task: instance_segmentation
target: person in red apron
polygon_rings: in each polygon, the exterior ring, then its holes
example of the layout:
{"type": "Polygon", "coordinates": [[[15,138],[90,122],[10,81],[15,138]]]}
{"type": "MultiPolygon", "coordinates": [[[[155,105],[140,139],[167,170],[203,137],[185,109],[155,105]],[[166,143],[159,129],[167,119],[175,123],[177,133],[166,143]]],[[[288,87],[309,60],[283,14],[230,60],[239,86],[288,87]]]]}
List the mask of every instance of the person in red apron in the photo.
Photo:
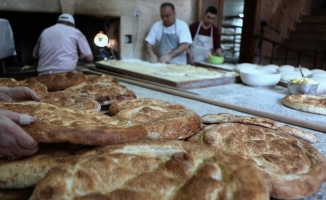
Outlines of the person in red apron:
{"type": "Polygon", "coordinates": [[[160,8],[160,11],[162,20],[157,22],[152,26],[150,31],[145,39],[147,43],[146,45],[147,51],[149,57],[149,61],[153,63],[159,62],[164,63],[187,64],[187,57],[186,52],[192,42],[192,40],[188,25],[183,21],[175,17],[174,5],[170,3],[163,3],[160,8]],[[158,57],[154,52],[153,47],[157,44],[158,50],[158,57]]]}
{"type": "Polygon", "coordinates": [[[219,31],[217,27],[213,25],[213,21],[214,21],[217,15],[217,8],[211,6],[206,9],[204,18],[202,21],[193,23],[189,26],[193,40],[193,43],[188,51],[188,58],[189,63],[199,62],[207,60],[210,53],[214,55],[223,56],[222,50],[220,44],[220,35],[219,31]]]}

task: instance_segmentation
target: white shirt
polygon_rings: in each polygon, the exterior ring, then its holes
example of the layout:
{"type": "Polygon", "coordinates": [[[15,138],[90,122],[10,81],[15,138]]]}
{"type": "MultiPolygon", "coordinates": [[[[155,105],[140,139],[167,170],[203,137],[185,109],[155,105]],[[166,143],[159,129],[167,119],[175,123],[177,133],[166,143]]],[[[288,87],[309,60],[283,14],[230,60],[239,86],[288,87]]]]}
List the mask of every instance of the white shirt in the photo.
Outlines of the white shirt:
{"type": "Polygon", "coordinates": [[[14,39],[13,34],[9,21],[5,19],[0,19],[0,59],[5,58],[7,57],[16,55],[14,39]]]}
{"type": "Polygon", "coordinates": [[[162,20],[158,21],[155,23],[154,23],[149,32],[145,40],[146,41],[152,45],[154,45],[158,42],[159,42],[162,36],[162,32],[170,34],[175,34],[175,31],[177,31],[176,35],[177,34],[179,38],[179,44],[184,43],[192,44],[192,39],[189,27],[185,22],[176,18],[175,23],[172,25],[168,27],[165,27],[162,20]],[[175,27],[176,25],[176,29],[175,27]]]}
{"type": "Polygon", "coordinates": [[[38,42],[34,48],[33,57],[39,58],[39,61],[37,70],[39,74],[59,73],[71,71],[75,69],[79,57],[78,52],[81,58],[93,54],[88,43],[85,36],[77,29],[73,27],[58,23],[44,30],[38,40],[38,42]]]}

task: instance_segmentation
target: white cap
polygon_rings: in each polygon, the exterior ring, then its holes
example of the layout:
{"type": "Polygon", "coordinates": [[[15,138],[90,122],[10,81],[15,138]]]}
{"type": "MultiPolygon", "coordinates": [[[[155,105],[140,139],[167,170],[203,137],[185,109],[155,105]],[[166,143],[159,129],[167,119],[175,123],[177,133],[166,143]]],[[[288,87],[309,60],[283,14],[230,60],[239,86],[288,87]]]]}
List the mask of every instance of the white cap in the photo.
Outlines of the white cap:
{"type": "Polygon", "coordinates": [[[58,23],[59,21],[68,22],[69,22],[73,24],[75,24],[75,20],[74,20],[73,16],[67,13],[63,13],[65,14],[61,14],[58,19],[58,23]]]}

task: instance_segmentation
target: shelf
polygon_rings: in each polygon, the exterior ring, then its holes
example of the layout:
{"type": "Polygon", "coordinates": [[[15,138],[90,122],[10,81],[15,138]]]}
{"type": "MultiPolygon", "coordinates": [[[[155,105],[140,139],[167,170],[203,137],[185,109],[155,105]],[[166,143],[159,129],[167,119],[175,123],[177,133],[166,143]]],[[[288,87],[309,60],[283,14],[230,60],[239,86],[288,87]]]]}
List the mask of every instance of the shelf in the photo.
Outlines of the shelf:
{"type": "Polygon", "coordinates": [[[239,33],[235,33],[237,34],[231,33],[221,33],[221,35],[230,36],[240,36],[243,34],[239,33]]]}
{"type": "Polygon", "coordinates": [[[242,42],[228,41],[223,41],[222,39],[221,44],[239,44],[242,42]]]}
{"type": "Polygon", "coordinates": [[[242,26],[235,25],[231,24],[222,24],[222,27],[227,28],[236,28],[234,29],[238,28],[242,28],[242,26]]]}
{"type": "Polygon", "coordinates": [[[229,24],[223,24],[222,27],[224,29],[230,29],[228,30],[224,30],[227,33],[223,33],[223,31],[222,29],[221,38],[221,45],[223,45],[225,46],[223,50],[226,54],[229,53],[234,57],[235,53],[239,52],[240,47],[239,46],[241,42],[241,33],[239,33],[238,29],[242,29],[242,26],[235,25],[229,24]],[[233,30],[230,30],[231,29],[233,30]]]}

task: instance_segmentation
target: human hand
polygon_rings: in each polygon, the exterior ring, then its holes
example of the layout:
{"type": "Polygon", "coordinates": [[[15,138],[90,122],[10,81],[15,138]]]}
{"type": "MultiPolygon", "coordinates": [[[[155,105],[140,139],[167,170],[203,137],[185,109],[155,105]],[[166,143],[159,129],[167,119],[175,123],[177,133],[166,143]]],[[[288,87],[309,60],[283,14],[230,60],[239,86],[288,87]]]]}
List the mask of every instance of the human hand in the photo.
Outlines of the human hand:
{"type": "Polygon", "coordinates": [[[223,57],[223,53],[221,48],[218,48],[216,51],[216,55],[222,57],[223,57]]]}
{"type": "Polygon", "coordinates": [[[193,64],[194,62],[194,56],[191,54],[187,54],[188,56],[188,63],[193,64]]]}
{"type": "Polygon", "coordinates": [[[14,102],[22,100],[31,100],[40,101],[40,97],[36,94],[36,92],[31,89],[27,87],[23,87],[19,86],[18,87],[8,88],[4,90],[0,93],[0,100],[10,102],[14,102]]]}
{"type": "Polygon", "coordinates": [[[158,61],[158,59],[156,55],[154,54],[150,56],[150,62],[153,63],[157,63],[158,61]]]}
{"type": "Polygon", "coordinates": [[[169,55],[165,55],[160,58],[160,63],[165,63],[169,61],[170,59],[171,61],[171,56],[169,55]]]}
{"type": "MultiPolygon", "coordinates": [[[[20,120],[20,113],[13,112],[8,110],[0,110],[0,128],[1,126],[0,133],[0,158],[6,157],[11,158],[19,158],[23,156],[28,156],[34,154],[38,151],[38,143],[19,126],[20,120]]],[[[37,118],[31,116],[31,122],[35,122],[37,118]]]]}

